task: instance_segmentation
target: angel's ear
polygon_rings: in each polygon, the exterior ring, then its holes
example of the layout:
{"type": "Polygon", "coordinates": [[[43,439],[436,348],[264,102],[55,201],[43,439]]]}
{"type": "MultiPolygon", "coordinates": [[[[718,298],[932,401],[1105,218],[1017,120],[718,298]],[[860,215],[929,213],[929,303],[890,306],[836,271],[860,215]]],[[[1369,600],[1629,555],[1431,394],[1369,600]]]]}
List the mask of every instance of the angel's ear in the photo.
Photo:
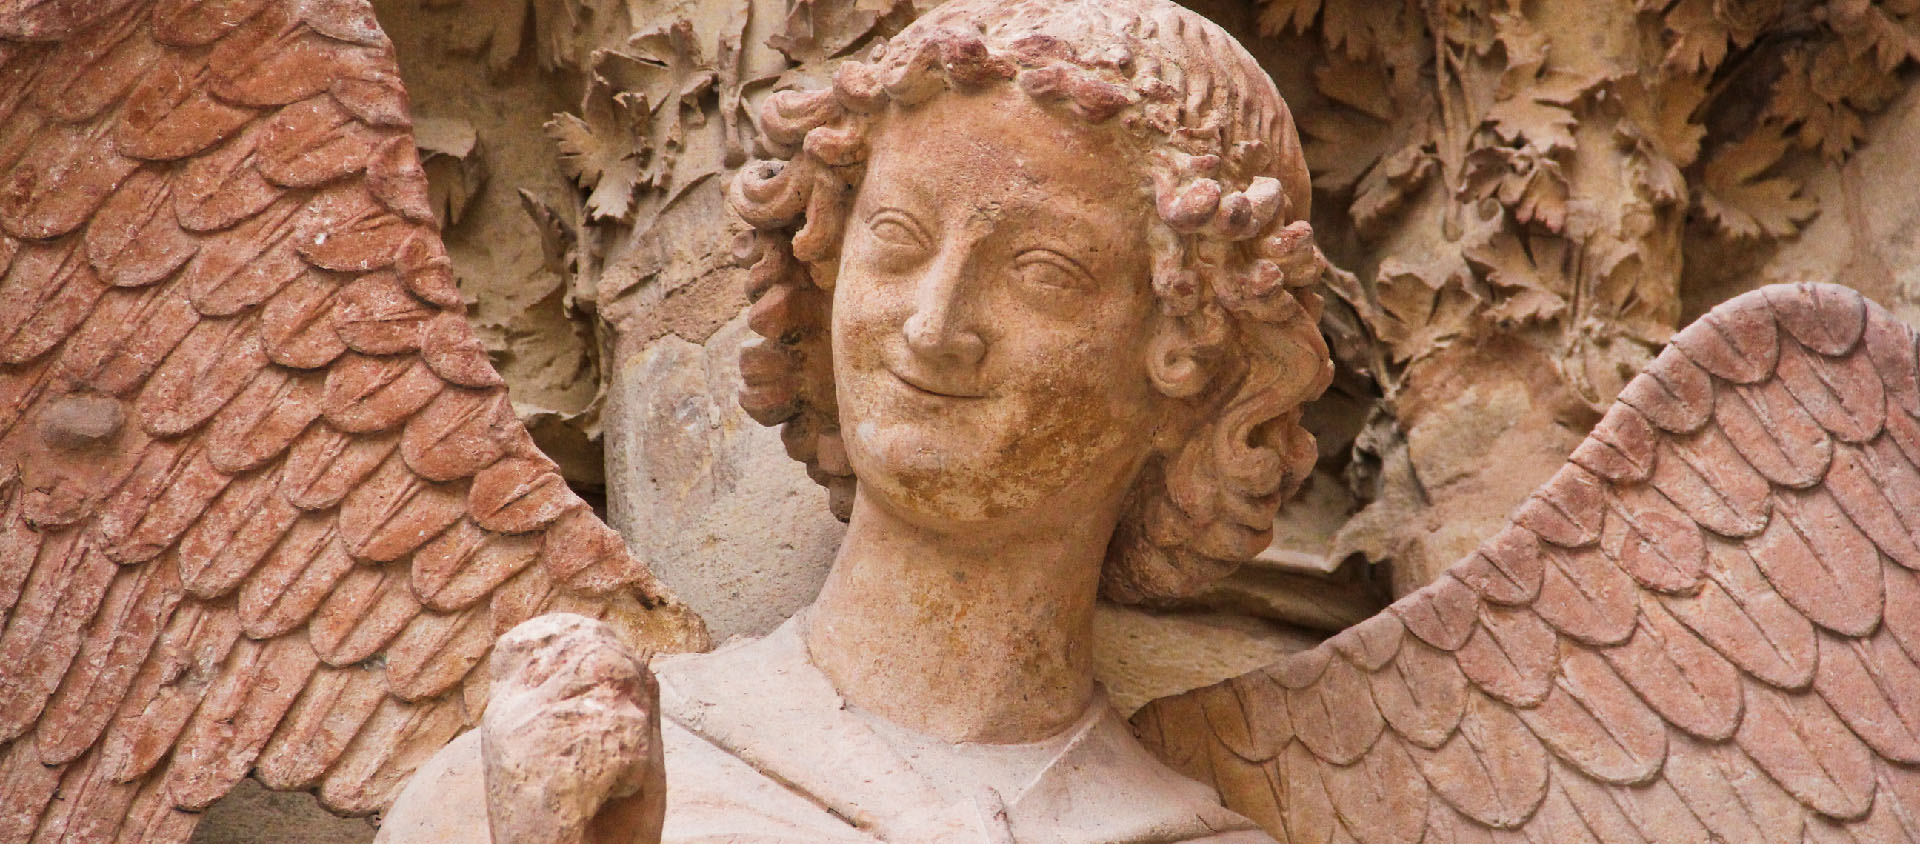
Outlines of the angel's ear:
{"type": "Polygon", "coordinates": [[[1184,323],[1178,320],[1162,318],[1159,325],[1148,340],[1147,363],[1149,376],[1156,389],[1168,397],[1179,399],[1191,398],[1203,390],[1210,380],[1210,372],[1200,359],[1198,344],[1184,323]]]}
{"type": "Polygon", "coordinates": [[[1242,322],[1239,340],[1246,367],[1234,373],[1220,402],[1208,402],[1206,414],[1168,468],[1166,488],[1171,504],[1192,523],[1190,547],[1202,555],[1240,561],[1264,548],[1276,509],[1312,469],[1317,452],[1312,435],[1300,425],[1301,407],[1324,389],[1331,377],[1331,364],[1316,325],[1304,310],[1280,324],[1242,322]]]}
{"type": "Polygon", "coordinates": [[[1216,304],[1209,303],[1192,309],[1178,316],[1162,311],[1151,317],[1146,353],[1149,376],[1157,390],[1170,398],[1191,399],[1212,385],[1220,374],[1218,365],[1221,347],[1227,342],[1231,329],[1228,317],[1216,304]]]}
{"type": "Polygon", "coordinates": [[[1217,355],[1211,354],[1218,346],[1206,342],[1205,331],[1194,329],[1193,317],[1176,318],[1157,313],[1147,341],[1145,351],[1148,376],[1155,389],[1166,398],[1160,424],[1154,435],[1154,448],[1165,455],[1175,453],[1193,436],[1199,409],[1194,399],[1218,381],[1217,355]]]}

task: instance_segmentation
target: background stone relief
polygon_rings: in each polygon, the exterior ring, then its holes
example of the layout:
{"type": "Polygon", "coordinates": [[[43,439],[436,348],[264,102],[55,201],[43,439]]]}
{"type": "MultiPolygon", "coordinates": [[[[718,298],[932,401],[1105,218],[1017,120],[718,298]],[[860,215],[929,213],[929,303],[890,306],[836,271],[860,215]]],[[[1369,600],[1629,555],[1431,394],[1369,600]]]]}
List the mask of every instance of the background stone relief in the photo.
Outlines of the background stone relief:
{"type": "Polygon", "coordinates": [[[624,479],[609,490],[615,521],[640,557],[673,562],[661,569],[676,591],[706,596],[703,617],[721,634],[767,631],[812,599],[826,571],[823,562],[831,559],[845,527],[826,513],[819,493],[798,463],[785,457],[777,430],[759,425],[741,412],[734,398],[740,382],[737,348],[748,334],[744,315],[727,323],[702,346],[670,333],[616,363],[612,378],[632,387],[615,394],[610,412],[621,421],[607,427],[609,476],[624,479]]]}

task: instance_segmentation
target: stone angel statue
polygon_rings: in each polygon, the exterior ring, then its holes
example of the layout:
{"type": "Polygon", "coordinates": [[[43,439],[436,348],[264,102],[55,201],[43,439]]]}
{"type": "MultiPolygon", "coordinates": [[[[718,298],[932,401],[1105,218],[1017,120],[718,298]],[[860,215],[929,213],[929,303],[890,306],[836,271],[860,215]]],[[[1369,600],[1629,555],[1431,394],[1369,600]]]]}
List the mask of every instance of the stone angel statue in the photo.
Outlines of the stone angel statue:
{"type": "Polygon", "coordinates": [[[1775,287],[1739,298],[1679,334],[1553,479],[1475,554],[1379,616],[1269,668],[1155,703],[1122,723],[1093,681],[1091,615],[1096,595],[1145,602],[1196,588],[1264,548],[1273,514],[1314,460],[1299,408],[1327,384],[1306,171],[1286,106],[1254,61],[1218,27],[1164,0],[953,0],[837,72],[827,89],[776,93],[761,113],[762,153],[732,184],[732,205],[758,231],[743,403],[825,487],[850,527],[819,600],[770,635],[705,653],[702,631],[558,479],[507,410],[499,380],[471,338],[427,209],[389,49],[362,3],[250,0],[0,1],[0,606],[0,840],[184,840],[200,810],[249,772],[273,787],[314,789],[331,809],[389,813],[389,840],[857,842],[1920,841],[1920,377],[1914,332],[1842,287],[1775,287]],[[635,650],[686,651],[653,660],[657,697],[635,650]]]}

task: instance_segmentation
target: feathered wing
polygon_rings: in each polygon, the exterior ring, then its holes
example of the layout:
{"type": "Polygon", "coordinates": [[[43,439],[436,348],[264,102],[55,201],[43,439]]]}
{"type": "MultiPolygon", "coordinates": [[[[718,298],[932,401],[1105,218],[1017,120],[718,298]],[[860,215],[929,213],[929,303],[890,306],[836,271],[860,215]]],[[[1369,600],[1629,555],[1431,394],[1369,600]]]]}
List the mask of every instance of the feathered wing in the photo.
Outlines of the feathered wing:
{"type": "Polygon", "coordinates": [[[334,811],[380,810],[413,767],[478,717],[486,695],[484,658],[498,633],[537,613],[563,608],[610,619],[640,647],[701,647],[705,632],[569,489],[516,420],[502,384],[470,330],[430,211],[392,52],[364,0],[0,0],[0,841],[184,841],[195,815],[250,772],[275,789],[312,789],[334,811]]]}
{"type": "Polygon", "coordinates": [[[1135,730],[1175,768],[1219,787],[1227,803],[1287,842],[1862,842],[1920,841],[1920,458],[1920,404],[1915,333],[1852,291],[1831,285],[1772,286],[1730,301],[1684,331],[1626,390],[1565,467],[1512,515],[1510,524],[1435,583],[1317,648],[1224,683],[1155,702],[1135,716],[1135,730]]]}

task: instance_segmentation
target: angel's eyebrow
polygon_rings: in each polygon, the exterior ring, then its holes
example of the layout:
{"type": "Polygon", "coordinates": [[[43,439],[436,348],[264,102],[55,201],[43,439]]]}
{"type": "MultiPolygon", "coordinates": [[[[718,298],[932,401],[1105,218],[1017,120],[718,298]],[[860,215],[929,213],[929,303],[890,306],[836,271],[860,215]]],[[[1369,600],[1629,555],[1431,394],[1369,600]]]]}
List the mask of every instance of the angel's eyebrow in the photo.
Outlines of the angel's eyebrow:
{"type": "Polygon", "coordinates": [[[1080,265],[1082,256],[1104,252],[1107,244],[1098,236],[1077,242],[1059,237],[1060,233],[1099,232],[1114,225],[1113,221],[1105,221],[1070,203],[1049,202],[1011,205],[1015,219],[1033,236],[1022,239],[1027,242],[1023,249],[1042,247],[1080,265]]]}
{"type": "Polygon", "coordinates": [[[870,210],[864,219],[868,220],[872,220],[884,213],[893,213],[905,216],[918,222],[917,216],[907,209],[898,206],[890,205],[883,205],[870,210]]]}

